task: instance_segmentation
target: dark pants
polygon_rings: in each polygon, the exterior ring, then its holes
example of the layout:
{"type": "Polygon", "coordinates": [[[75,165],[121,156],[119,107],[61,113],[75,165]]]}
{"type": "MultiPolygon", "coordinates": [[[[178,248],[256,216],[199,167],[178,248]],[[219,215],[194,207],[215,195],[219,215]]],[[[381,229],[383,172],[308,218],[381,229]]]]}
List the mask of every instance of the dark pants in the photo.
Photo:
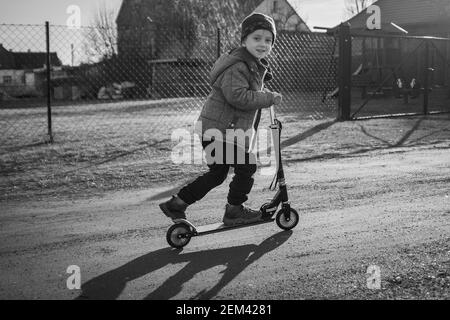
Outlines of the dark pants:
{"type": "MultiPolygon", "coordinates": [[[[227,159],[226,144],[221,142],[223,153],[223,159],[222,163],[213,162],[213,163],[208,162],[209,171],[200,176],[194,181],[184,187],[179,191],[178,196],[186,203],[190,205],[204,197],[212,189],[220,185],[226,180],[230,167],[234,167],[234,175],[229,187],[229,192],[227,198],[229,204],[236,205],[240,205],[249,199],[247,196],[250,192],[254,182],[253,176],[257,169],[256,161],[254,155],[246,152],[236,146],[231,146],[234,150],[234,159],[228,154],[231,159],[227,159]]],[[[212,141],[202,141],[202,145],[204,150],[212,141]]],[[[216,153],[212,152],[213,158],[216,153]]]]}

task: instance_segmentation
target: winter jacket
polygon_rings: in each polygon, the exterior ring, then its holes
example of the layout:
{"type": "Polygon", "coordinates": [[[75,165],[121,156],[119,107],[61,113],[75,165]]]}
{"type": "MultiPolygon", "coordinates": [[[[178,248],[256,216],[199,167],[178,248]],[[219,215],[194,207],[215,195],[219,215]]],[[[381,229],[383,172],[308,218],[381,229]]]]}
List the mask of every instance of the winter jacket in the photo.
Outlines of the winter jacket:
{"type": "MultiPolygon", "coordinates": [[[[251,132],[253,121],[257,110],[270,107],[274,102],[274,93],[263,89],[263,83],[272,79],[272,76],[266,60],[262,59],[259,61],[250,54],[245,47],[240,47],[222,55],[216,62],[210,74],[210,83],[212,90],[206,101],[196,124],[196,133],[202,136],[209,129],[218,129],[225,136],[227,129],[241,129],[245,132],[251,132]]],[[[246,138],[245,147],[248,151],[249,142],[246,138]]]]}

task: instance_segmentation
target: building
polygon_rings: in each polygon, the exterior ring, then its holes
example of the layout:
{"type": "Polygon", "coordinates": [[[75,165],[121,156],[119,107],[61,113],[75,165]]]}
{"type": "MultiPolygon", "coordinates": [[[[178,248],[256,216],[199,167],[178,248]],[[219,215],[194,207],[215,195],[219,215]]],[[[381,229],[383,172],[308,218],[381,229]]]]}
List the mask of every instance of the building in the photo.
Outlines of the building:
{"type": "Polygon", "coordinates": [[[393,78],[386,83],[396,83],[399,79],[408,84],[415,80],[423,84],[426,78],[431,87],[448,87],[450,80],[450,41],[429,41],[425,44],[424,39],[402,38],[402,36],[420,36],[450,38],[450,0],[378,0],[372,3],[380,8],[381,29],[370,30],[367,26],[367,21],[371,14],[364,10],[348,20],[353,37],[352,46],[352,70],[361,70],[364,75],[377,85],[384,82],[389,77],[393,78]],[[430,68],[425,79],[425,64],[430,68]],[[363,37],[367,35],[377,37],[363,37]]]}
{"type": "MultiPolygon", "coordinates": [[[[8,96],[15,97],[40,96],[44,94],[43,84],[45,80],[45,74],[46,62],[47,56],[45,52],[14,52],[5,48],[0,43],[0,91],[3,98],[8,96]]],[[[61,68],[62,64],[55,51],[50,54],[50,60],[52,68],[61,68]]]]}
{"type": "Polygon", "coordinates": [[[226,35],[222,34],[223,38],[232,37],[236,33],[234,29],[238,29],[241,21],[252,12],[258,12],[268,14],[274,18],[279,32],[288,31],[309,32],[309,29],[299,14],[294,0],[237,0],[229,1],[211,0],[205,1],[205,5],[209,8],[190,6],[183,4],[186,8],[180,9],[173,0],[123,0],[116,21],[118,32],[118,53],[130,55],[137,54],[157,59],[164,59],[177,57],[188,58],[203,58],[206,52],[216,53],[217,27],[226,30],[226,35]],[[195,38],[200,40],[196,42],[191,41],[195,38]]]}
{"type": "Polygon", "coordinates": [[[391,24],[392,23],[409,32],[408,35],[423,36],[436,36],[450,38],[450,0],[378,0],[372,4],[379,6],[381,10],[381,30],[367,30],[367,19],[371,16],[364,10],[347,21],[350,25],[352,31],[360,33],[381,34],[406,34],[391,24]]]}
{"type": "Polygon", "coordinates": [[[240,23],[247,16],[253,12],[265,13],[273,17],[277,25],[278,33],[304,31],[310,31],[292,4],[294,0],[230,0],[226,1],[218,0],[207,0],[187,1],[180,3],[173,0],[123,0],[116,20],[118,35],[118,53],[119,59],[133,61],[133,72],[127,72],[126,80],[138,84],[140,92],[149,91],[152,96],[166,96],[188,91],[187,95],[206,91],[207,84],[205,80],[213,62],[217,59],[219,54],[239,44],[240,23]],[[188,72],[195,75],[195,81],[185,79],[184,74],[188,72]],[[178,87],[174,88],[175,83],[178,87]]]}

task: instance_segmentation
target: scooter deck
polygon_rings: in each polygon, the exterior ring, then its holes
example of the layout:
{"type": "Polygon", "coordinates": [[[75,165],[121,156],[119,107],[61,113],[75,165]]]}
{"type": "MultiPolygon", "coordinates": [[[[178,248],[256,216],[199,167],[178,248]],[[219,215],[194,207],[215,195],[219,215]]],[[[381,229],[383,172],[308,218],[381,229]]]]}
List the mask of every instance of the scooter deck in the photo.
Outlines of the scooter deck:
{"type": "Polygon", "coordinates": [[[227,226],[222,223],[218,223],[212,224],[196,227],[197,236],[209,234],[228,230],[241,228],[263,224],[272,222],[276,219],[272,218],[269,218],[269,219],[257,221],[252,223],[240,224],[232,226],[227,226]]]}

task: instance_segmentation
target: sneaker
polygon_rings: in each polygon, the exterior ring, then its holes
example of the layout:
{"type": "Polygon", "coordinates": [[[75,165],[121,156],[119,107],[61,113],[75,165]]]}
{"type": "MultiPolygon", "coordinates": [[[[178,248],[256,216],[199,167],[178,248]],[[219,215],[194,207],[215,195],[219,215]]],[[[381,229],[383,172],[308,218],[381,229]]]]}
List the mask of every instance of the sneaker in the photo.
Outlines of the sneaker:
{"type": "Polygon", "coordinates": [[[246,224],[255,222],[260,220],[262,216],[260,211],[253,210],[243,205],[238,206],[227,204],[225,208],[225,214],[223,218],[223,223],[227,226],[232,226],[240,224],[246,224]]]}
{"type": "Polygon", "coordinates": [[[173,197],[169,200],[163,203],[159,204],[159,206],[165,215],[173,220],[182,219],[186,219],[185,209],[189,206],[185,203],[179,198],[175,196],[171,196],[173,197]]]}

